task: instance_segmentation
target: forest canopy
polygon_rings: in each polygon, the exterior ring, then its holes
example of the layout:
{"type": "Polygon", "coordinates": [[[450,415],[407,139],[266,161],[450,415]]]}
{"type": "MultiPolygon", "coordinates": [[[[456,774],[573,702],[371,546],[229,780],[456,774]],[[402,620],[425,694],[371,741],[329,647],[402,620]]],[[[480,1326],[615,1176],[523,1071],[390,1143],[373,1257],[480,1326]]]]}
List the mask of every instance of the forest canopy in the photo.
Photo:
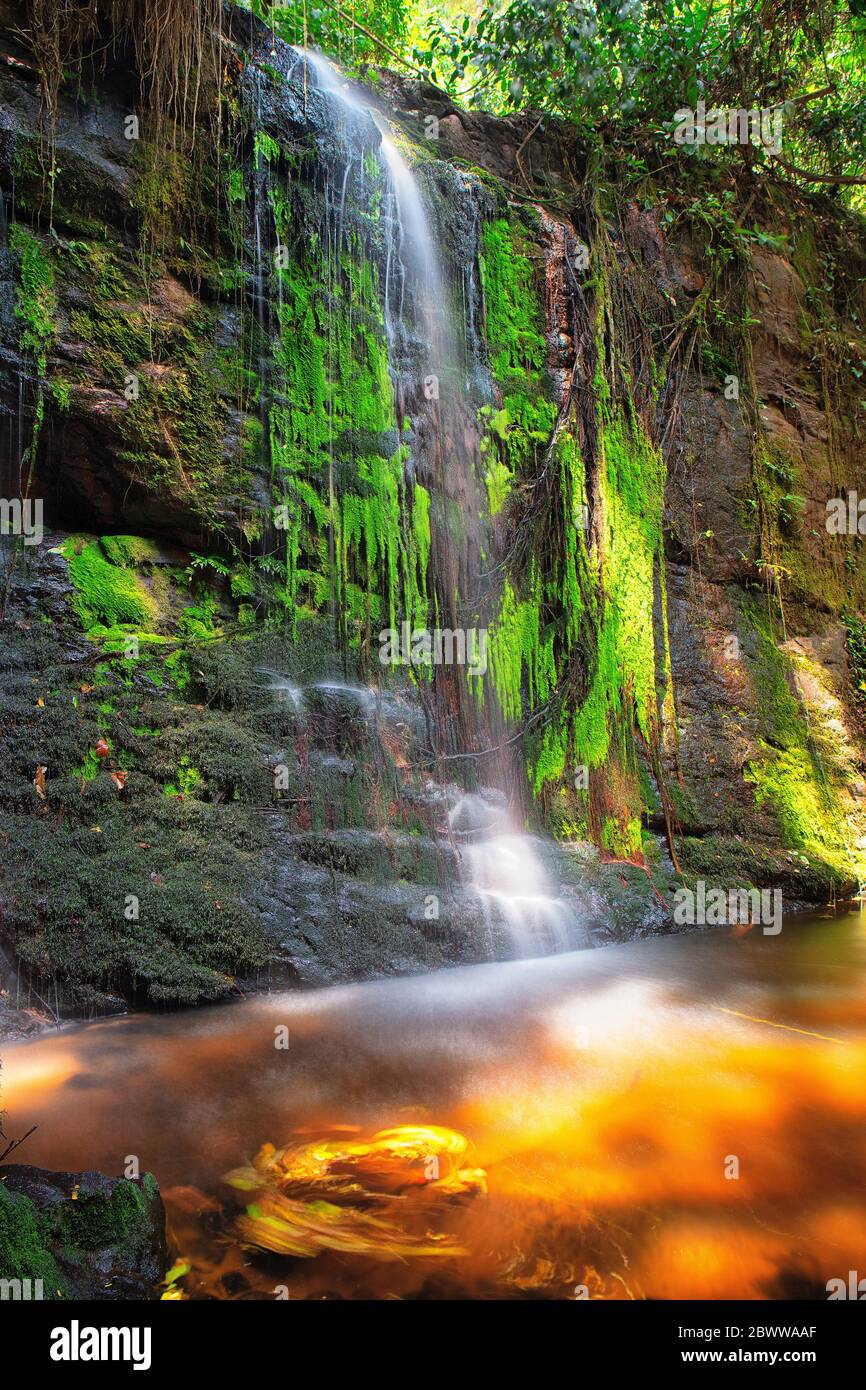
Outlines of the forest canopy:
{"type": "Polygon", "coordinates": [[[838,187],[860,203],[866,175],[866,0],[718,0],[714,3],[679,4],[666,0],[503,0],[493,4],[470,0],[289,0],[285,3],[251,0],[249,6],[291,42],[317,46],[352,69],[395,66],[425,76],[461,104],[502,114],[525,111],[573,120],[589,134],[627,145],[670,134],[675,113],[682,108],[783,109],[785,126],[784,154],[751,151],[750,160],[773,159],[806,181],[838,187]]]}

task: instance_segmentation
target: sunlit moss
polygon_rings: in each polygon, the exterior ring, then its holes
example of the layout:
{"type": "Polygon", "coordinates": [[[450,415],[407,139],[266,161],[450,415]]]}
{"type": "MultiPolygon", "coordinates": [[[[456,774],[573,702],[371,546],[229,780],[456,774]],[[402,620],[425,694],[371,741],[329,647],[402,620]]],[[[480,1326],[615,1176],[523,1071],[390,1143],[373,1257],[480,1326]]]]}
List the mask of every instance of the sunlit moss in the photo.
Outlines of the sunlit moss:
{"type": "MultiPolygon", "coordinates": [[[[399,441],[380,290],[375,265],[359,246],[357,255],[345,253],[329,277],[312,248],[275,272],[278,282],[275,310],[280,332],[274,351],[275,398],[269,413],[269,438],[275,499],[285,540],[286,578],[280,594],[294,622],[302,609],[317,611],[332,602],[348,639],[375,620],[397,627],[404,618],[423,624],[427,615],[427,572],[430,550],[430,497],[424,488],[406,477],[406,449],[399,441]]],[[[278,198],[271,198],[279,237],[287,236],[288,210],[278,198]]]]}
{"type": "MultiPolygon", "coordinates": [[[[74,587],[73,605],[86,631],[100,625],[108,629],[124,623],[146,630],[154,624],[158,615],[158,605],[133,569],[124,564],[113,563],[108,557],[101,541],[73,537],[64,544],[70,578],[74,587]]],[[[113,539],[116,553],[121,541],[133,542],[134,538],[109,538],[109,550],[113,539]]]]}
{"type": "Polygon", "coordinates": [[[770,615],[760,600],[745,600],[741,603],[742,621],[752,634],[755,644],[754,656],[746,659],[752,674],[762,736],[758,742],[759,753],[749,760],[742,775],[754,788],[756,807],[771,810],[779,824],[786,845],[814,855],[847,874],[857,870],[852,833],[839,793],[848,773],[836,766],[840,755],[837,736],[831,742],[822,738],[820,726],[812,727],[806,707],[796,692],[795,670],[786,654],[777,647],[770,615]]]}
{"type": "Polygon", "coordinates": [[[536,287],[534,272],[519,231],[504,217],[484,223],[481,238],[482,246],[479,261],[484,302],[485,334],[489,349],[491,374],[501,394],[501,408],[486,413],[488,427],[482,449],[486,464],[486,484],[491,515],[496,515],[502,508],[510,492],[514,475],[548,443],[557,412],[548,390],[545,369],[545,344],[542,307],[536,287]]]}
{"type": "Polygon", "coordinates": [[[657,737],[655,595],[656,578],[663,564],[662,525],[664,466],[659,453],[638,426],[627,423],[624,414],[599,403],[599,542],[590,550],[583,462],[575,438],[562,431],[553,448],[560,469],[562,508],[561,545],[544,578],[535,560],[518,597],[508,580],[489,642],[492,678],[502,710],[511,719],[519,718],[525,702],[530,710],[550,699],[575,654],[593,659],[584,696],[575,703],[560,701],[536,742],[532,773],[535,790],[563,778],[568,764],[600,768],[635,728],[648,743],[657,737]]]}

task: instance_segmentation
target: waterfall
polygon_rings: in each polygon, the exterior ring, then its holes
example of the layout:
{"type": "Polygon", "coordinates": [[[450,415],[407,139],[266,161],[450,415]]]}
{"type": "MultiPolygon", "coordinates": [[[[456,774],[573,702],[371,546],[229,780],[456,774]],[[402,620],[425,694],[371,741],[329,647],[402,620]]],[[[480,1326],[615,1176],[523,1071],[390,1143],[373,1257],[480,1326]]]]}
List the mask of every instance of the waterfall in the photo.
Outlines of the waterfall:
{"type": "Polygon", "coordinates": [[[449,814],[449,824],[453,835],[460,844],[465,870],[466,885],[474,891],[480,901],[491,940],[495,940],[497,928],[506,930],[512,956],[520,959],[568,951],[578,943],[575,912],[567,903],[551,894],[548,878],[531,837],[512,828],[504,809],[475,794],[468,794],[460,798],[449,814]]]}
{"type": "MultiPolygon", "coordinates": [[[[450,338],[446,288],[437,248],[416,179],[400,151],[389,123],[376,107],[357,98],[333,64],[320,53],[295,46],[294,50],[314,75],[318,89],[335,98],[356,115],[370,119],[380,134],[379,161],[388,179],[392,206],[386,220],[387,244],[384,299],[386,325],[392,368],[396,372],[395,356],[404,352],[411,329],[411,307],[415,308],[415,329],[420,333],[426,352],[426,375],[440,376],[450,338]]],[[[348,161],[341,200],[341,223],[349,169],[352,161],[348,161]]]]}
{"type": "MultiPolygon", "coordinates": [[[[456,266],[453,246],[447,260],[454,273],[455,301],[452,305],[437,234],[418,179],[400,149],[398,137],[381,111],[352,88],[332,62],[319,53],[295,47],[294,62],[302,64],[304,102],[324,99],[338,154],[326,175],[328,270],[339,267],[353,193],[360,194],[368,212],[381,199],[381,289],[385,345],[399,423],[410,419],[409,447],[403,465],[406,476],[429,487],[432,507],[440,506],[432,539],[431,569],[438,621],[456,627],[466,624],[465,604],[477,601],[480,568],[477,525],[480,511],[473,489],[478,472],[477,407],[491,397],[489,377],[479,352],[475,271],[481,220],[480,208],[469,201],[465,220],[472,248],[456,266]],[[461,546],[454,544],[448,505],[456,502],[465,518],[466,535],[461,546]],[[381,177],[379,182],[366,171],[367,152],[374,152],[381,177]]],[[[482,796],[462,796],[450,813],[450,834],[460,848],[466,888],[479,902],[491,953],[523,958],[566,951],[578,944],[581,933],[572,909],[554,893],[534,840],[509,823],[504,813],[482,796]]],[[[460,673],[438,672],[437,678],[450,683],[448,705],[469,728],[474,714],[471,701],[464,702],[460,673]]],[[[275,677],[275,688],[301,712],[307,697],[282,678],[275,677]]],[[[345,701],[354,692],[342,682],[332,693],[345,701]]]]}

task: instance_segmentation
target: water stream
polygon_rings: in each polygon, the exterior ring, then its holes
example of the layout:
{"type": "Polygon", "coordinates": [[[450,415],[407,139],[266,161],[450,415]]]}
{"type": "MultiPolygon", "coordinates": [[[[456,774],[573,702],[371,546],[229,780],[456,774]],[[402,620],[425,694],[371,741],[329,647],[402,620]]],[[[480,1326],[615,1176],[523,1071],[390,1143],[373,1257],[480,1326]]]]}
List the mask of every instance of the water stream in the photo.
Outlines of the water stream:
{"type": "Polygon", "coordinates": [[[272,1298],[279,1287],[298,1297],[505,1297],[700,1298],[826,1297],[825,1282],[858,1266],[866,1240],[866,1186],[863,1179],[866,1053],[866,918],[853,915],[788,922],[779,938],[730,931],[657,939],[585,953],[449,971],[409,979],[250,999],[240,1004],[166,1016],[142,1015],[68,1028],[4,1050],[4,1101],[19,1131],[37,1123],[25,1160],[56,1169],[122,1171],[131,1154],[160,1178],[169,1212],[173,1252],[193,1265],[183,1284],[190,1297],[272,1298]],[[329,1249],[305,1258],[244,1249],[236,1222],[251,1196],[222,1182],[264,1143],[299,1145],[310,1189],[321,1198],[310,1165],[341,1155],[343,1172],[360,1163],[372,1195],[354,1197],[331,1176],[337,1224],[385,1210],[388,1231],[436,1233],[455,1252],[391,1259],[393,1235],[365,1253],[329,1249]],[[450,1168],[395,1184],[379,1151],[370,1159],[369,1137],[395,1127],[404,1145],[445,1146],[439,1126],[465,1137],[459,1182],[450,1168]],[[288,1048],[274,1046],[280,1029],[288,1029],[288,1048]]]}
{"type": "Polygon", "coordinates": [[[395,335],[405,332],[411,318],[417,318],[415,328],[421,333],[427,348],[429,370],[441,365],[441,355],[445,348],[443,324],[447,320],[444,279],[437,249],[425,206],[412,170],[400,151],[391,127],[378,109],[354,95],[348,83],[329,60],[315,50],[295,49],[307,66],[320,90],[335,98],[355,115],[369,119],[380,133],[379,158],[388,175],[392,205],[386,220],[388,239],[384,293],[386,321],[393,366],[395,335]]]}
{"type": "Polygon", "coordinates": [[[494,934],[494,917],[504,920],[514,958],[525,958],[565,951],[577,944],[578,924],[570,906],[552,893],[548,877],[530,836],[522,833],[511,823],[506,809],[470,793],[460,799],[448,814],[452,834],[460,843],[466,880],[481,900],[491,940],[494,934]]]}

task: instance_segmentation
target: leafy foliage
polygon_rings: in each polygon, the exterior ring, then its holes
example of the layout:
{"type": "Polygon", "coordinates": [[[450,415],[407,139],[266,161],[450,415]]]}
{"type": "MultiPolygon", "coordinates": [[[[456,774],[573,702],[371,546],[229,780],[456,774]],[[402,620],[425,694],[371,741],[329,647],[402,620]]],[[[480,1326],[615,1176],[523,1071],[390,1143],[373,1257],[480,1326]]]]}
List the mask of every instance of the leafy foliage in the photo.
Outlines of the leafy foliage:
{"type": "Polygon", "coordinates": [[[355,0],[351,6],[342,6],[329,0],[310,3],[305,0],[241,0],[242,6],[269,23],[279,37],[293,44],[320,48],[349,67],[371,61],[382,61],[386,50],[399,57],[404,55],[407,43],[409,22],[409,7],[405,0],[355,0]]]}
{"type": "Polygon", "coordinates": [[[505,4],[480,4],[475,14],[450,23],[434,11],[412,56],[431,78],[468,103],[500,112],[526,109],[571,119],[588,128],[635,139],[669,132],[675,111],[705,101],[706,107],[765,108],[784,103],[786,159],[813,172],[862,176],[866,146],[866,15],[863,4],[835,3],[818,6],[775,0],[759,7],[747,0],[729,4],[675,4],[667,0],[512,0],[505,4]]]}

